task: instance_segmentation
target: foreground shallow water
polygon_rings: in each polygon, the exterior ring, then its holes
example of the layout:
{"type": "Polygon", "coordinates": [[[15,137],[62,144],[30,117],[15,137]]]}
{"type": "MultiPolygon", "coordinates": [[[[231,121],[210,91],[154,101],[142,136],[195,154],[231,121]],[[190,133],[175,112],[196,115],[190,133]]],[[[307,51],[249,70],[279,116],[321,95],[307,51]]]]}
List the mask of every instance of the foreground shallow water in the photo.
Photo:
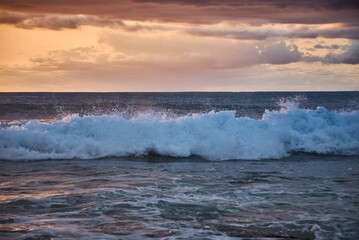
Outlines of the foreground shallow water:
{"type": "Polygon", "coordinates": [[[143,159],[119,159],[55,161],[0,161],[0,239],[70,239],[74,238],[91,239],[231,239],[357,239],[359,235],[359,157],[344,157],[309,155],[297,155],[281,160],[249,161],[226,161],[210,162],[192,158],[182,159],[173,159],[150,157],[143,159]]]}

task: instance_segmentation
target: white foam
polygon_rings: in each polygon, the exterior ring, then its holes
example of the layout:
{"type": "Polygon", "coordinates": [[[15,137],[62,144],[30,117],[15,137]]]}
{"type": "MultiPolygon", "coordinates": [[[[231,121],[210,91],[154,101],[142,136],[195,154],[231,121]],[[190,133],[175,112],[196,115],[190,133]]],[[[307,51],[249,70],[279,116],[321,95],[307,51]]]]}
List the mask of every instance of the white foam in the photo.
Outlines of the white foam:
{"type": "Polygon", "coordinates": [[[292,104],[287,104],[279,111],[266,111],[260,121],[248,118],[236,118],[234,112],[228,111],[183,117],[171,120],[144,115],[128,120],[116,115],[90,116],[85,117],[71,116],[59,121],[51,123],[45,123],[35,120],[29,121],[22,124],[2,124],[0,134],[0,159],[14,160],[29,159],[89,159],[107,157],[136,155],[140,156],[153,152],[163,156],[184,157],[192,155],[197,155],[210,160],[281,158],[293,152],[303,152],[325,154],[359,155],[359,112],[334,113],[320,107],[315,110],[303,110],[292,104]]]}

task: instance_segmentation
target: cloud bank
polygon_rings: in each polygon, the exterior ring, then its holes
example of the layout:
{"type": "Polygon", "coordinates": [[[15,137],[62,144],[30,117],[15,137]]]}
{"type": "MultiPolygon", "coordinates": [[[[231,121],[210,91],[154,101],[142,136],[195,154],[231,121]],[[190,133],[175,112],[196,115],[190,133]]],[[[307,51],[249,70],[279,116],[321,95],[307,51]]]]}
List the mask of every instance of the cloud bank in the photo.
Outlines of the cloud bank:
{"type": "Polygon", "coordinates": [[[247,21],[251,23],[256,24],[263,22],[280,23],[330,23],[337,22],[358,25],[358,17],[359,6],[358,1],[352,0],[319,0],[315,1],[307,0],[296,1],[288,0],[245,0],[241,1],[231,0],[224,0],[220,1],[210,0],[176,0],[172,1],[168,0],[138,0],[134,1],[126,0],[79,0],[75,1],[67,0],[54,0],[50,1],[40,0],[4,0],[0,2],[0,8],[11,11],[33,13],[56,14],[79,14],[92,15],[108,19],[121,19],[145,21],[151,20],[155,20],[167,22],[176,22],[199,23],[206,24],[221,21],[247,21]]]}
{"type": "Polygon", "coordinates": [[[351,0],[302,0],[298,1],[284,0],[102,0],[1,0],[0,5],[0,85],[20,88],[24,85],[36,85],[61,87],[61,82],[66,82],[67,89],[76,85],[76,89],[89,86],[96,91],[99,86],[99,78],[103,84],[108,83],[101,89],[113,91],[115,85],[131,91],[140,90],[174,90],[213,89],[222,90],[234,88],[240,91],[240,83],[244,90],[267,89],[293,90],[302,89],[317,90],[330,85],[330,89],[355,89],[359,86],[357,65],[359,61],[359,2],[351,0]]]}

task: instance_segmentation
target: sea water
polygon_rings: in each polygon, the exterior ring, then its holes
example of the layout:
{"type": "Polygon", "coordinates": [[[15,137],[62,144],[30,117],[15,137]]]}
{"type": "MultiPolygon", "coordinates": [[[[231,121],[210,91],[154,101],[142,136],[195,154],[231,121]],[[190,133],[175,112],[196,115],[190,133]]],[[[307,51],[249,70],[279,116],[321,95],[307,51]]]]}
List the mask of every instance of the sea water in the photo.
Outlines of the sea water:
{"type": "Polygon", "coordinates": [[[69,239],[73,238],[94,239],[270,239],[357,239],[359,235],[359,92],[313,92],[287,93],[0,93],[0,239],[69,239]]]}

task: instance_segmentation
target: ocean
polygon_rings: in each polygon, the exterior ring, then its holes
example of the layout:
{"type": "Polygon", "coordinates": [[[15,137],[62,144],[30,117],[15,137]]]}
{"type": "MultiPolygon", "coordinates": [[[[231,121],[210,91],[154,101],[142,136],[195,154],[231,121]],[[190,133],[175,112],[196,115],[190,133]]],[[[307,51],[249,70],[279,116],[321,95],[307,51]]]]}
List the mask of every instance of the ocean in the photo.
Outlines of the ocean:
{"type": "Polygon", "coordinates": [[[0,239],[359,239],[359,92],[275,92],[229,93],[184,92],[180,93],[0,93],[0,239]]]}

